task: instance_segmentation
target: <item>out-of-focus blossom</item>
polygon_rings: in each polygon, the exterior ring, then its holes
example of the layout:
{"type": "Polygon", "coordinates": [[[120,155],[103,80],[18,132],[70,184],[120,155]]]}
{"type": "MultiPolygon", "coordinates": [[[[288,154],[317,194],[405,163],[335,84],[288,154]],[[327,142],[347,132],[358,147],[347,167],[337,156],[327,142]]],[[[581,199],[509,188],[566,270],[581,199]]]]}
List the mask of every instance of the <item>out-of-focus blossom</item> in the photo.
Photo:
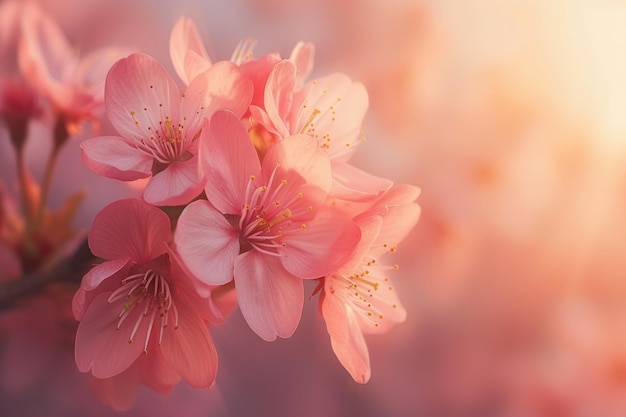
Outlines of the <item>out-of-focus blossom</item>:
{"type": "Polygon", "coordinates": [[[82,143],[83,158],[88,166],[101,175],[125,181],[151,177],[144,191],[144,198],[151,203],[161,205],[179,205],[187,203],[199,194],[203,186],[203,179],[199,176],[197,155],[198,143],[204,117],[210,117],[215,110],[225,107],[241,116],[248,106],[252,92],[249,82],[242,78],[237,67],[227,62],[217,63],[195,78],[182,94],[172,79],[157,61],[145,55],[135,54],[116,63],[108,75],[106,85],[106,97],[107,115],[121,136],[103,136],[90,139],[82,143]]]}
{"type": "Polygon", "coordinates": [[[171,236],[171,226],[168,216],[160,210],[140,200],[118,200],[104,208],[96,217],[89,235],[90,248],[95,255],[104,258],[105,262],[96,266],[84,276],[81,287],[74,297],[73,308],[75,316],[80,322],[76,336],[76,363],[82,372],[91,372],[96,379],[94,385],[99,395],[116,409],[126,409],[132,405],[139,384],[143,383],[158,392],[167,392],[182,378],[194,387],[207,387],[213,384],[217,368],[217,354],[207,328],[209,320],[214,321],[208,300],[201,298],[167,246],[171,236]]]}
{"type": "Polygon", "coordinates": [[[25,79],[50,102],[54,112],[64,125],[70,135],[79,133],[83,121],[88,120],[96,124],[103,109],[103,91],[105,75],[113,63],[123,55],[122,50],[115,48],[106,48],[92,52],[83,57],[79,57],[53,19],[34,5],[27,8],[22,21],[18,50],[19,67],[25,79]]]}

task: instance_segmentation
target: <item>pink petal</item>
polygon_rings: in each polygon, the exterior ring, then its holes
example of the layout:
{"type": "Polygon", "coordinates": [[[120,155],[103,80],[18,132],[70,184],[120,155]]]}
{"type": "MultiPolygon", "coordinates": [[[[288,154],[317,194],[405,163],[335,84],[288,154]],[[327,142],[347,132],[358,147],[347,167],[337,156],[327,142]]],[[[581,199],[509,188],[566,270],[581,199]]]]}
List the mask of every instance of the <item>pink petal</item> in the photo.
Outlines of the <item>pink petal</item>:
{"type": "Polygon", "coordinates": [[[361,309],[355,309],[355,313],[360,312],[357,316],[361,329],[364,334],[381,334],[386,333],[391,330],[396,323],[400,323],[406,321],[407,313],[400,300],[391,280],[382,272],[375,272],[374,276],[370,277],[371,281],[378,284],[378,288],[369,299],[371,305],[370,309],[372,316],[366,315],[365,311],[361,309]]]}
{"type": "Polygon", "coordinates": [[[96,50],[86,55],[80,60],[79,67],[79,73],[84,84],[87,85],[90,93],[101,102],[104,100],[104,90],[106,77],[113,64],[121,58],[128,54],[129,52],[120,48],[108,47],[96,50]]]}
{"type": "Polygon", "coordinates": [[[169,241],[171,237],[170,220],[164,212],[139,199],[126,199],[113,202],[101,210],[94,219],[88,238],[89,245],[94,255],[109,260],[131,257],[133,261],[140,263],[150,261],[166,251],[165,243],[169,241]]]}
{"type": "Polygon", "coordinates": [[[285,338],[290,337],[294,332],[300,320],[304,299],[303,282],[286,271],[281,264],[279,259],[252,250],[238,256],[235,262],[235,283],[241,312],[252,330],[265,340],[270,341],[275,340],[277,336],[285,338]]]}
{"type": "Polygon", "coordinates": [[[325,284],[325,294],[322,304],[322,314],[326,323],[327,330],[330,336],[332,349],[340,362],[349,373],[355,381],[363,384],[369,381],[371,375],[369,354],[368,349],[355,314],[353,310],[338,297],[333,294],[334,290],[327,281],[325,284]]]}
{"type": "Polygon", "coordinates": [[[111,136],[104,136],[85,140],[80,144],[83,160],[88,167],[99,175],[124,181],[131,181],[150,176],[154,158],[140,151],[131,143],[127,140],[121,137],[111,136]]]}
{"type": "MultiPolygon", "coordinates": [[[[163,356],[162,349],[150,349],[147,355],[140,355],[137,364],[140,370],[141,383],[145,384],[153,390],[162,394],[168,394],[172,389],[173,385],[178,383],[181,379],[181,377],[172,366],[163,356]]],[[[159,339],[153,338],[151,342],[159,339]]]]}
{"type": "Polygon", "coordinates": [[[295,135],[285,139],[271,147],[265,156],[262,168],[264,178],[269,178],[276,166],[280,166],[281,175],[288,180],[286,184],[302,183],[303,179],[307,183],[301,190],[310,204],[316,206],[322,203],[331,187],[332,179],[331,161],[327,154],[319,148],[316,140],[306,135],[295,135]],[[308,188],[312,193],[305,192],[308,188]]]}
{"type": "Polygon", "coordinates": [[[239,69],[235,64],[225,61],[219,61],[193,79],[185,92],[181,102],[180,119],[184,121],[185,129],[190,132],[198,132],[202,126],[205,118],[210,118],[215,111],[223,108],[232,111],[237,117],[241,117],[248,108],[252,95],[252,83],[242,76],[239,69]]]}
{"type": "MultiPolygon", "coordinates": [[[[421,210],[416,203],[397,206],[392,206],[388,208],[388,212],[383,218],[383,224],[381,228],[381,232],[377,240],[379,244],[379,250],[382,245],[394,246],[401,242],[413,229],[419,218],[421,210]]],[[[381,252],[375,250],[372,252],[376,255],[381,252]]],[[[385,246],[381,249],[385,251],[385,246]]]]}
{"type": "Polygon", "coordinates": [[[87,305],[87,294],[85,290],[81,288],[79,288],[74,295],[72,301],[72,312],[74,317],[76,321],[81,321],[83,317],[86,310],[87,305]]]}
{"type": "Polygon", "coordinates": [[[98,287],[104,280],[111,277],[131,264],[131,258],[125,257],[109,261],[107,261],[95,266],[84,276],[81,284],[81,288],[86,291],[91,291],[98,287]]]}
{"type": "Polygon", "coordinates": [[[291,54],[289,60],[293,62],[297,68],[296,77],[297,84],[296,87],[303,84],[305,80],[309,77],[313,69],[315,49],[313,43],[298,42],[293,49],[291,54]]]}
{"type": "Polygon", "coordinates": [[[401,184],[393,187],[386,192],[382,195],[380,200],[376,202],[377,205],[384,206],[393,206],[412,203],[419,197],[420,193],[420,189],[414,186],[406,184],[401,184]]]}
{"type": "Polygon", "coordinates": [[[304,129],[304,133],[317,137],[327,145],[326,150],[333,159],[338,158],[345,160],[354,150],[356,145],[360,142],[359,138],[363,120],[369,104],[367,92],[362,84],[352,82],[346,75],[337,73],[324,77],[313,82],[304,101],[292,114],[297,115],[297,119],[292,126],[291,133],[297,133],[304,129]],[[320,111],[317,115],[313,115],[316,110],[320,111]]]}
{"type": "Polygon", "coordinates": [[[169,117],[174,121],[178,120],[178,112],[181,95],[179,89],[160,63],[145,54],[134,54],[120,60],[113,65],[107,77],[105,87],[105,103],[108,117],[121,136],[138,141],[150,138],[151,134],[148,128],[155,130],[160,130],[159,122],[169,117]]]}
{"type": "Polygon", "coordinates": [[[176,249],[185,265],[200,281],[210,285],[219,285],[227,283],[233,279],[233,267],[235,258],[239,252],[238,234],[230,223],[208,202],[204,200],[198,200],[190,204],[184,209],[179,218],[175,234],[176,249]]]}
{"type": "Polygon", "coordinates": [[[264,106],[265,90],[268,78],[275,64],[281,61],[280,55],[276,53],[268,54],[256,59],[249,60],[241,64],[240,67],[242,74],[245,78],[250,80],[253,84],[253,95],[251,104],[262,107],[264,106]]]}
{"type": "Polygon", "coordinates": [[[379,235],[383,221],[382,217],[378,215],[372,215],[357,219],[356,223],[360,227],[361,235],[359,242],[353,255],[350,260],[337,271],[338,274],[342,274],[346,276],[351,276],[356,271],[360,269],[363,259],[371,249],[372,246],[376,241],[379,235]]]}
{"type": "Polygon", "coordinates": [[[100,379],[92,377],[91,384],[100,401],[109,405],[117,411],[125,411],[130,409],[134,402],[140,382],[139,375],[139,368],[138,364],[134,364],[123,372],[110,378],[100,379]]]}
{"type": "Polygon", "coordinates": [[[239,214],[243,209],[246,190],[252,176],[259,177],[261,169],[259,160],[246,129],[237,116],[228,110],[221,110],[216,112],[210,120],[210,124],[203,129],[201,149],[203,170],[206,177],[205,189],[208,200],[222,213],[239,214]]]}
{"type": "Polygon", "coordinates": [[[185,161],[172,163],[163,170],[151,178],[144,191],[144,199],[151,204],[161,206],[170,206],[183,205],[188,203],[202,192],[203,185],[198,170],[198,158],[194,156],[185,161]]]}
{"type": "Polygon", "coordinates": [[[293,93],[296,80],[296,67],[294,63],[288,60],[283,60],[275,65],[267,80],[267,86],[265,90],[264,104],[265,110],[273,124],[274,129],[283,137],[289,136],[289,128],[286,124],[286,120],[293,103],[293,93]]]}
{"type": "Polygon", "coordinates": [[[207,69],[211,66],[211,61],[195,24],[192,20],[186,17],[181,17],[176,23],[173,28],[170,37],[169,50],[172,63],[178,75],[184,84],[188,84],[199,74],[207,69]]]}
{"type": "Polygon", "coordinates": [[[304,228],[300,227],[283,231],[282,241],[287,245],[279,250],[282,255],[281,259],[284,266],[289,272],[300,278],[311,279],[323,277],[336,271],[349,261],[355,253],[355,249],[361,238],[360,228],[353,221],[326,208],[321,208],[314,219],[306,223],[304,228]]]}
{"type": "Polygon", "coordinates": [[[331,196],[347,200],[361,202],[370,201],[379,196],[392,187],[393,182],[385,178],[378,177],[357,168],[347,163],[333,161],[332,167],[333,171],[333,184],[330,193],[331,196]]]}
{"type": "MultiPolygon", "coordinates": [[[[91,371],[96,378],[108,378],[120,374],[130,366],[139,356],[144,348],[144,344],[140,341],[129,342],[130,333],[125,328],[117,330],[116,326],[119,320],[119,313],[123,307],[124,299],[109,305],[108,300],[110,293],[106,292],[98,295],[89,306],[78,328],[76,335],[75,354],[76,364],[81,372],[91,371]]],[[[143,320],[137,334],[147,334],[147,320],[143,320]]],[[[132,315],[127,318],[133,322],[123,324],[132,326],[137,319],[132,315]]]]}
{"type": "Polygon", "coordinates": [[[36,88],[43,91],[44,95],[49,96],[55,103],[67,101],[66,96],[71,93],[70,88],[63,84],[66,70],[74,58],[74,53],[66,38],[60,29],[52,19],[36,8],[30,7],[25,9],[24,17],[22,23],[22,36],[18,49],[18,59],[20,68],[25,78],[36,88]]]}
{"type": "Polygon", "coordinates": [[[164,359],[192,386],[199,388],[212,386],[217,370],[217,353],[206,326],[195,311],[191,309],[188,300],[179,297],[176,304],[179,314],[179,327],[164,335],[161,347],[164,359]]]}

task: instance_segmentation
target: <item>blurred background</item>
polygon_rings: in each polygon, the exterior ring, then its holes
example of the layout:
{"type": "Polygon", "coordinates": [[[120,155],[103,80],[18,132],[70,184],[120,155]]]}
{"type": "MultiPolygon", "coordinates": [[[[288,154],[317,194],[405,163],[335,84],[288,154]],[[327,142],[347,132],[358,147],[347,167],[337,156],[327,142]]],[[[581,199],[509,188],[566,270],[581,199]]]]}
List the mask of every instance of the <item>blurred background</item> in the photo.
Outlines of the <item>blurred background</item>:
{"type": "MultiPolygon", "coordinates": [[[[277,50],[285,58],[299,39],[316,43],[315,77],[339,71],[366,85],[371,100],[364,128],[367,138],[354,157],[354,164],[393,181],[420,186],[422,216],[416,228],[400,246],[395,260],[401,268],[393,279],[409,318],[386,335],[368,337],[373,375],[368,385],[357,385],[335,359],[315,299],[306,303],[302,323],[293,338],[267,343],[257,338],[236,311],[226,325],[212,329],[220,357],[216,386],[211,390],[193,390],[181,384],[167,398],[143,389],[134,408],[125,415],[393,417],[620,417],[626,415],[626,28],[626,2],[619,0],[310,0],[167,1],[163,0],[41,0],[42,8],[55,17],[73,44],[86,51],[108,45],[123,46],[153,55],[172,71],[168,51],[169,32],[180,15],[194,18],[214,60],[228,59],[241,38],[257,38],[256,57],[277,50]]],[[[74,367],[71,350],[40,355],[33,346],[39,342],[24,337],[2,348],[1,415],[107,416],[117,414],[98,403],[74,367]],[[29,372],[32,357],[37,357],[37,371],[29,372]]],[[[82,187],[89,192],[78,225],[86,228],[97,211],[108,202],[135,192],[117,182],[97,177],[81,164],[77,139],[63,151],[52,195],[52,206],[82,187]]],[[[12,164],[7,140],[1,138],[0,155],[2,177],[9,180],[12,164]]],[[[45,323],[9,318],[15,323],[49,331],[45,323]]],[[[38,155],[33,144],[30,156],[35,167],[38,155]]]]}

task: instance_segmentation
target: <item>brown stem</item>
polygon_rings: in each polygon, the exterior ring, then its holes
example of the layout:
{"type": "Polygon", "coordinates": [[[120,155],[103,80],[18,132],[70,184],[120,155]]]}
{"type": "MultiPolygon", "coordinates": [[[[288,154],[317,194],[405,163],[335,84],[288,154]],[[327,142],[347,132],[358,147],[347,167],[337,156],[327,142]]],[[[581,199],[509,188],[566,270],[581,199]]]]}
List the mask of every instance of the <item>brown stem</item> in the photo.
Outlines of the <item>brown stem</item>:
{"type": "Polygon", "coordinates": [[[65,259],[57,263],[53,267],[28,274],[16,279],[0,283],[0,310],[7,308],[20,299],[24,297],[42,290],[47,284],[54,282],[80,282],[81,278],[97,259],[91,254],[86,239],[71,257],[65,259]]]}

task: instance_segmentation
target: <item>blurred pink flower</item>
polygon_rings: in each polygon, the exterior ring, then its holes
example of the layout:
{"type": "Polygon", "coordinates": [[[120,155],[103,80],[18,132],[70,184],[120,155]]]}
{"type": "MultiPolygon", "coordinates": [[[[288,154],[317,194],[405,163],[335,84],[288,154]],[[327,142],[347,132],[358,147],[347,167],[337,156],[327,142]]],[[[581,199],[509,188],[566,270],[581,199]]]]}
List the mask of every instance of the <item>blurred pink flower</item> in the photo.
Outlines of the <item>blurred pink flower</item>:
{"type": "Polygon", "coordinates": [[[158,392],[168,392],[181,377],[194,387],[209,387],[213,383],[217,368],[217,354],[207,328],[209,322],[215,321],[209,300],[201,298],[167,246],[171,236],[170,220],[164,212],[140,200],[129,199],[117,201],[104,208],[96,217],[89,235],[89,245],[95,255],[106,261],[94,267],[85,276],[73,302],[74,315],[80,322],[77,332],[75,349],[76,363],[81,372],[91,372],[96,379],[94,385],[100,397],[118,409],[125,409],[131,406],[139,384],[143,383],[158,392]]]}
{"type": "Polygon", "coordinates": [[[241,310],[250,327],[265,340],[291,336],[299,323],[303,302],[303,284],[301,279],[319,278],[339,268],[351,256],[360,237],[359,229],[353,222],[323,206],[331,181],[330,161],[327,155],[317,147],[315,141],[305,136],[294,136],[270,148],[261,164],[244,126],[234,114],[227,111],[218,111],[204,127],[202,137],[202,165],[207,174],[206,194],[209,201],[202,200],[191,203],[181,214],[176,231],[176,243],[182,258],[191,271],[203,282],[214,285],[226,284],[234,278],[241,310]]]}
{"type": "Polygon", "coordinates": [[[97,122],[103,106],[103,89],[105,76],[111,65],[123,55],[122,50],[117,48],[106,48],[92,52],[80,58],[53,19],[32,3],[24,11],[18,48],[18,62],[24,77],[32,87],[48,99],[52,105],[53,109],[66,124],[67,131],[71,134],[79,133],[82,122],[86,120],[97,122]]]}
{"type": "Polygon", "coordinates": [[[240,116],[247,108],[252,93],[250,83],[242,78],[237,67],[231,63],[219,62],[194,79],[182,95],[172,79],[157,61],[146,55],[134,54],[117,62],[112,68],[107,78],[105,95],[108,117],[121,136],[102,136],[86,140],[81,146],[85,163],[98,174],[124,181],[151,177],[144,191],[145,200],[156,205],[179,205],[187,203],[199,194],[203,185],[199,175],[197,158],[198,140],[204,118],[209,117],[218,108],[228,108],[240,116]]]}

